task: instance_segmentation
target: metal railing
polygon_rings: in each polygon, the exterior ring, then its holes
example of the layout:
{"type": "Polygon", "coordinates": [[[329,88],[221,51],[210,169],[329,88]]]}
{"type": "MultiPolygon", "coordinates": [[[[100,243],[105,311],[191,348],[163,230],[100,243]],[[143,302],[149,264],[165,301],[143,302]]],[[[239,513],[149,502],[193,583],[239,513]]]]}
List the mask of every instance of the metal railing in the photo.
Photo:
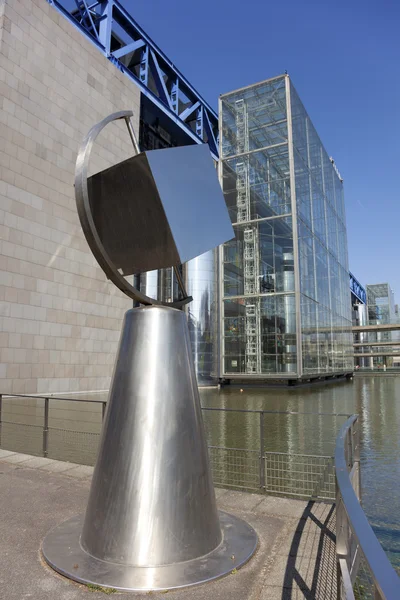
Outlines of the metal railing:
{"type": "MultiPolygon", "coordinates": [[[[360,480],[360,434],[358,417],[339,413],[318,413],[318,416],[347,418],[336,439],[335,456],[272,451],[264,449],[267,444],[266,433],[277,418],[315,417],[315,413],[291,411],[271,411],[202,407],[209,444],[209,455],[215,486],[307,499],[336,501],[336,550],[338,569],[338,599],[343,600],[400,600],[400,582],[372,529],[360,504],[361,491],[360,480]],[[254,448],[228,447],[212,443],[213,426],[219,426],[217,417],[210,418],[213,413],[225,413],[225,419],[244,418],[234,423],[229,422],[229,427],[243,428],[245,420],[250,421],[254,448]]],[[[14,422],[4,418],[6,411],[4,401],[0,394],[0,447],[73,462],[82,462],[82,454],[87,464],[94,464],[100,435],[101,422],[104,417],[106,405],[105,399],[74,397],[7,395],[4,399],[24,399],[36,401],[30,415],[30,423],[20,421],[27,415],[14,411],[14,422]],[[60,401],[101,404],[101,409],[97,411],[96,431],[87,431],[94,421],[79,422],[86,430],[79,431],[51,425],[51,405],[53,401],[60,401]]],[[[68,421],[64,416],[54,423],[68,421]]]]}
{"type": "Polygon", "coordinates": [[[343,600],[398,600],[400,596],[400,579],[393,568],[374,533],[360,504],[361,493],[360,474],[360,433],[358,415],[352,415],[341,428],[338,436],[335,450],[336,492],[336,544],[338,583],[338,599],[343,600]]]}
{"type": "MultiPolygon", "coordinates": [[[[270,443],[267,434],[273,427],[280,429],[286,425],[298,430],[304,428],[304,423],[287,423],[287,419],[315,419],[315,412],[273,411],[204,407],[202,411],[209,445],[209,456],[215,485],[235,489],[305,499],[335,501],[335,481],[333,455],[275,451],[281,449],[270,443]],[[231,434],[224,439],[225,445],[221,444],[219,433],[221,423],[231,432],[234,428],[236,432],[233,441],[231,434]],[[249,430],[246,440],[241,434],[246,425],[249,430]]],[[[88,399],[78,395],[74,397],[23,395],[0,396],[0,447],[14,451],[91,465],[95,462],[100,435],[101,422],[104,417],[106,405],[105,397],[88,399]],[[101,404],[101,410],[86,412],[90,418],[71,418],[72,409],[61,402],[81,403],[79,408],[88,403],[101,404]]],[[[330,417],[337,427],[336,418],[341,418],[340,424],[349,415],[340,413],[319,413],[318,416],[330,417]]],[[[332,427],[332,453],[336,433],[332,427]]],[[[314,427],[310,421],[309,425],[314,433],[314,427]]]]}
{"type": "Polygon", "coordinates": [[[106,403],[105,399],[94,399],[88,400],[79,396],[75,397],[44,396],[19,394],[0,395],[0,448],[46,457],[78,463],[93,465],[96,459],[102,421],[105,415],[106,403]],[[50,426],[50,401],[80,403],[93,403],[100,406],[97,431],[76,430],[58,426],[50,426]],[[33,415],[22,415],[30,417],[30,423],[22,422],[18,413],[13,415],[18,420],[10,420],[4,417],[4,400],[16,399],[36,401],[42,401],[43,407],[36,406],[33,415]],[[38,413],[37,408],[42,408],[42,417],[38,413]]]}

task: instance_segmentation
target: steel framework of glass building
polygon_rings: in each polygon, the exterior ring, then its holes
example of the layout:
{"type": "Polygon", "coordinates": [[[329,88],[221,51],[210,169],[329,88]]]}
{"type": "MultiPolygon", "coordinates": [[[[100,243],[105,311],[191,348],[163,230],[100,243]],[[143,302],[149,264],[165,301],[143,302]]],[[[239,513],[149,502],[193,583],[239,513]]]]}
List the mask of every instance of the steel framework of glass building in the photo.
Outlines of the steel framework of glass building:
{"type": "MultiPolygon", "coordinates": [[[[370,331],[364,334],[362,342],[367,342],[358,352],[369,354],[374,351],[375,356],[368,356],[368,358],[359,358],[358,361],[362,366],[368,366],[372,368],[385,365],[391,367],[399,363],[398,343],[400,339],[399,331],[370,331]],[[394,342],[393,348],[389,343],[394,342]],[[379,346],[379,342],[382,342],[382,346],[379,346]],[[368,346],[369,342],[373,346],[368,346]]],[[[398,317],[395,312],[394,294],[388,282],[387,283],[371,284],[366,285],[367,299],[368,325],[386,325],[398,322],[398,317]]]]}
{"type": "Polygon", "coordinates": [[[380,284],[368,284],[366,287],[367,295],[368,321],[370,325],[383,324],[387,324],[392,323],[395,317],[394,294],[389,284],[387,283],[380,284]]]}
{"type": "Polygon", "coordinates": [[[337,373],[347,373],[353,371],[353,355],[346,227],[342,180],[333,162],[326,152],[288,76],[284,75],[222,95],[220,99],[220,179],[236,234],[235,239],[225,244],[220,251],[221,370],[221,377],[280,377],[295,378],[337,373]]]}

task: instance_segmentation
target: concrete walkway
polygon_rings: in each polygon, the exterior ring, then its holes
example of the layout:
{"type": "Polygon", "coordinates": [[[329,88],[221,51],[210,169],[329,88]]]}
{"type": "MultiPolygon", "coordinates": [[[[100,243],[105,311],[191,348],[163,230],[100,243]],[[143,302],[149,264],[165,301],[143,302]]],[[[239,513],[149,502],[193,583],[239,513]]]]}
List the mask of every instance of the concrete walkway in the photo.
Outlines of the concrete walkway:
{"type": "MultiPolygon", "coordinates": [[[[169,600],[217,600],[221,599],[238,600],[333,600],[336,596],[335,552],[334,535],[334,508],[327,504],[300,501],[217,489],[216,493],[219,508],[235,514],[249,522],[259,534],[259,547],[254,557],[242,569],[217,581],[188,589],[168,592],[169,600]]],[[[100,600],[106,597],[104,592],[94,591],[61,577],[44,564],[40,554],[41,541],[51,528],[85,509],[93,468],[0,450],[0,598],[7,600],[100,600]]],[[[116,591],[112,596],[121,600],[161,595],[166,593],[136,594],[116,591]]]]}

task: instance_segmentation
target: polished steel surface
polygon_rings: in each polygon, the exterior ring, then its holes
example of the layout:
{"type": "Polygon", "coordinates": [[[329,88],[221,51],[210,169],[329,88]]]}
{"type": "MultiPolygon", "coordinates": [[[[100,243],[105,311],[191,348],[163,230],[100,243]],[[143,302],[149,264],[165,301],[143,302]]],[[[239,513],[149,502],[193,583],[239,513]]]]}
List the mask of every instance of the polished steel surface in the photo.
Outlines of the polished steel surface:
{"type": "Polygon", "coordinates": [[[108,255],[116,267],[126,275],[179,265],[213,248],[234,235],[208,146],[204,144],[143,152],[94,175],[87,180],[90,205],[97,232],[108,255]]]}
{"type": "Polygon", "coordinates": [[[166,303],[150,298],[128,283],[124,276],[156,269],[179,265],[211,249],[233,237],[232,227],[210,153],[206,144],[151,151],[139,154],[88,178],[88,166],[92,147],[98,135],[107,124],[115,120],[124,119],[136,153],[138,147],[130,121],[131,111],[123,111],[109,116],[92,128],[84,140],[78,154],[75,177],[75,191],[78,213],[85,236],[95,257],[109,279],[128,296],[144,305],[166,305],[180,307],[189,301],[184,292],[183,281],[179,281],[184,297],[178,301],[166,303]]]}
{"type": "Polygon", "coordinates": [[[188,323],[194,361],[195,370],[199,386],[208,385],[216,382],[219,376],[219,363],[218,359],[219,353],[219,327],[218,300],[217,296],[218,284],[217,253],[215,249],[203,254],[185,264],[186,280],[186,288],[189,295],[193,297],[193,301],[185,307],[188,318],[188,323]]]}
{"type": "Polygon", "coordinates": [[[116,268],[126,276],[159,268],[179,264],[180,258],[174,237],[169,226],[162,200],[158,192],[157,184],[148,161],[147,153],[141,153],[89,177],[87,181],[90,205],[96,229],[104,248],[116,268]]]}
{"type": "MultiPolygon", "coordinates": [[[[199,398],[191,351],[186,315],[181,311],[165,307],[153,306],[129,310],[125,316],[90,494],[79,542],[79,533],[74,524],[75,550],[89,556],[86,573],[83,580],[103,584],[99,571],[117,573],[117,581],[106,583],[112,587],[131,588],[118,580],[134,568],[147,572],[139,589],[155,589],[149,581],[153,581],[155,569],[170,575],[159,587],[180,587],[213,578],[226,572],[226,552],[222,550],[224,542],[217,511],[199,398]],[[182,578],[173,583],[176,563],[192,564],[192,568],[182,567],[182,578]],[[211,575],[206,574],[210,563],[211,575]],[[210,552],[216,558],[211,561],[210,552]]],[[[63,565],[71,552],[63,541],[65,531],[72,533],[69,526],[60,526],[56,533],[45,539],[44,552],[47,561],[55,568],[75,578],[63,565]]],[[[236,530],[230,524],[238,553],[242,546],[247,560],[257,544],[255,534],[242,537],[243,524],[236,530]]]]}
{"type": "Polygon", "coordinates": [[[155,299],[159,299],[158,293],[159,285],[159,270],[154,270],[143,274],[140,277],[140,289],[148,296],[155,299]]]}
{"type": "MultiPolygon", "coordinates": [[[[234,237],[234,233],[222,191],[218,179],[216,170],[207,144],[196,144],[198,145],[184,146],[148,151],[144,153],[160,199],[163,207],[168,224],[180,258],[179,262],[183,263],[212,249],[234,237]]],[[[163,227],[163,223],[156,223],[158,228],[163,227]]]]}
{"type": "Polygon", "coordinates": [[[100,585],[120,590],[141,591],[150,591],[174,589],[208,582],[228,574],[244,565],[252,556],[257,546],[257,535],[253,528],[239,518],[221,511],[219,515],[222,533],[222,541],[215,550],[205,556],[169,565],[144,567],[102,561],[86,553],[78,541],[82,526],[82,516],[74,517],[58,526],[47,535],[43,543],[42,550],[45,559],[56,571],[80,583],[100,585]]]}
{"type": "Polygon", "coordinates": [[[336,502],[337,522],[336,550],[340,568],[338,574],[341,591],[340,599],[347,600],[354,598],[350,587],[350,593],[346,593],[346,582],[350,578],[353,585],[358,575],[360,561],[365,558],[372,581],[374,597],[383,600],[397,600],[400,596],[400,580],[373,531],[363,510],[360,503],[360,440],[358,419],[357,415],[352,415],[342,427],[338,436],[335,451],[335,463],[337,494],[336,502]]]}
{"type": "Polygon", "coordinates": [[[177,310],[160,307],[150,307],[130,310],[126,314],[121,337],[100,446],[87,508],[81,543],[84,549],[99,559],[139,566],[167,564],[191,559],[208,553],[220,543],[221,537],[208,459],[198,391],[195,378],[185,314],[177,310]]]}
{"type": "MultiPolygon", "coordinates": [[[[90,204],[87,180],[88,178],[88,169],[91,152],[96,139],[103,129],[110,123],[115,120],[123,119],[128,123],[129,119],[133,115],[132,111],[121,111],[110,115],[94,126],[90,130],[82,143],[78,153],[75,172],[75,195],[78,213],[83,231],[90,248],[97,261],[107,276],[118,288],[132,299],[145,305],[164,304],[146,296],[133,287],[117,269],[108,255],[102,243],[96,228],[93,217],[90,204]]],[[[171,306],[177,306],[174,302],[171,306]]],[[[127,128],[130,134],[131,129],[127,128]]],[[[180,301],[179,305],[184,304],[180,301]]]]}

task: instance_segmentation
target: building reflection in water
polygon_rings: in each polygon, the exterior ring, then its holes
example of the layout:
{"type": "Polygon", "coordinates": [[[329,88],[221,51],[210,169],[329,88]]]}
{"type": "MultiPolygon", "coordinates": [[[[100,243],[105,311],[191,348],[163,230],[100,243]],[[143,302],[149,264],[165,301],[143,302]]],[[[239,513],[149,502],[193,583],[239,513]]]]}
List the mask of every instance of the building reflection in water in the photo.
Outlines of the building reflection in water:
{"type": "Polygon", "coordinates": [[[217,289],[217,269],[216,250],[212,250],[188,262],[185,266],[186,287],[188,294],[193,297],[193,301],[185,307],[188,317],[189,334],[191,339],[195,369],[199,385],[214,384],[218,378],[218,312],[217,289]]]}
{"type": "MultiPolygon", "coordinates": [[[[384,548],[395,566],[400,565],[400,376],[356,376],[353,381],[324,385],[301,386],[294,388],[279,387],[257,388],[244,386],[243,393],[239,387],[228,386],[219,390],[215,388],[200,388],[202,407],[301,412],[311,414],[264,414],[264,451],[333,456],[335,437],[346,418],[337,413],[359,413],[361,424],[361,444],[363,507],[384,548]],[[335,413],[332,417],[322,413],[335,413]]],[[[53,429],[49,437],[49,447],[53,458],[92,464],[101,424],[101,405],[93,402],[58,402],[54,400],[50,402],[50,425],[53,429]]],[[[258,481],[257,463],[259,454],[260,428],[259,414],[249,412],[203,411],[209,445],[251,450],[255,453],[239,459],[235,453],[216,453],[213,459],[221,469],[242,470],[253,474],[253,483],[258,481]]],[[[40,455],[43,444],[43,401],[30,398],[3,399],[3,420],[1,431],[3,448],[40,455]]],[[[209,319],[212,288],[204,285],[203,301],[197,303],[199,320],[204,324],[196,329],[194,340],[204,341],[205,332],[213,328],[209,319]]]]}

